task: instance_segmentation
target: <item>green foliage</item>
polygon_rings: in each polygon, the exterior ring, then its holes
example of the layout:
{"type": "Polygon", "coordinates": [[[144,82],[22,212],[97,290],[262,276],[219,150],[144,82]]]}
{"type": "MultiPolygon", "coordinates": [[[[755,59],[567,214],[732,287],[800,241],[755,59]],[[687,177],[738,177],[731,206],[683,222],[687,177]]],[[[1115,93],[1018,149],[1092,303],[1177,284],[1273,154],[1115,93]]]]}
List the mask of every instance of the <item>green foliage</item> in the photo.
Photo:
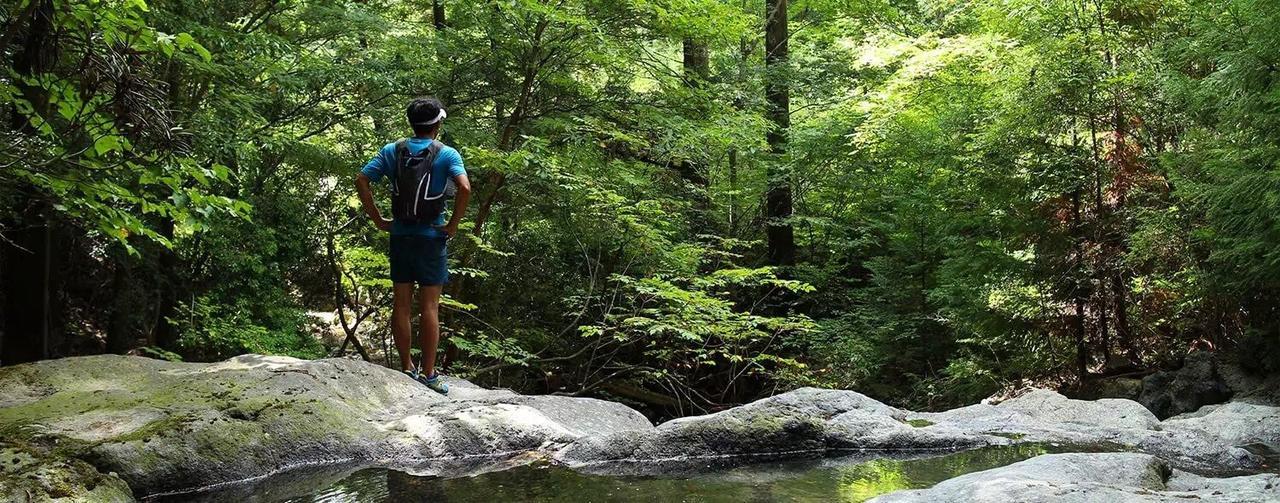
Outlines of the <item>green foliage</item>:
{"type": "MultiPolygon", "coordinates": [[[[936,408],[975,400],[1006,386],[1080,379],[1110,369],[1172,363],[1198,338],[1245,351],[1257,369],[1280,368],[1280,118],[1274,73],[1280,53],[1280,14],[1265,0],[1195,2],[1103,1],[792,2],[789,62],[765,70],[759,4],[704,0],[444,2],[444,20],[416,3],[336,0],[228,3],[52,0],[6,6],[0,94],[10,106],[0,151],[0,237],[43,225],[58,229],[68,267],[51,299],[67,302],[69,340],[88,345],[106,331],[112,352],[139,346],[155,357],[209,360],[251,351],[319,358],[333,350],[307,330],[304,311],[337,312],[374,360],[393,363],[385,236],[367,223],[353,194],[352,176],[380,147],[404,135],[403,106],[414,95],[438,95],[450,110],[442,139],[460,149],[476,193],[460,234],[450,242],[452,279],[443,303],[451,372],[525,390],[621,396],[680,415],[807,384],[858,389],[898,404],[936,408]],[[795,267],[766,268],[763,201],[770,170],[791,173],[798,258],[795,267]],[[770,154],[764,79],[786,84],[792,101],[785,155],[770,154]]],[[[5,246],[6,269],[31,259],[5,246]]]]}
{"type": "Polygon", "coordinates": [[[172,320],[182,334],[176,345],[176,351],[189,361],[215,361],[246,353],[285,355],[302,358],[318,358],[325,354],[319,342],[300,329],[304,324],[305,313],[287,308],[270,309],[267,315],[269,325],[258,325],[248,306],[210,302],[205,298],[198,298],[193,305],[184,305],[179,311],[180,318],[172,320]]]}
{"type": "Polygon", "coordinates": [[[181,355],[164,349],[152,346],[146,346],[138,348],[138,352],[143,355],[153,358],[163,360],[177,362],[182,361],[181,355]]]}
{"type": "Polygon", "coordinates": [[[250,209],[244,203],[217,193],[228,180],[227,168],[216,163],[200,162],[176,148],[175,131],[169,128],[171,119],[163,110],[147,107],[161,90],[152,75],[129,66],[124,59],[158,64],[182,54],[196,54],[207,61],[210,53],[189,34],[166,35],[147,23],[148,8],[142,1],[106,3],[61,0],[48,3],[52,26],[47,29],[67,32],[67,51],[50,51],[43,59],[61,58],[28,68],[8,67],[0,92],[4,102],[12,104],[12,121],[18,127],[4,132],[9,147],[0,152],[0,163],[7,167],[0,175],[5,192],[28,186],[50,201],[60,216],[81,226],[91,235],[113,241],[135,255],[135,237],[172,247],[174,236],[158,229],[157,221],[175,222],[186,232],[199,232],[210,218],[246,218],[250,209]]]}

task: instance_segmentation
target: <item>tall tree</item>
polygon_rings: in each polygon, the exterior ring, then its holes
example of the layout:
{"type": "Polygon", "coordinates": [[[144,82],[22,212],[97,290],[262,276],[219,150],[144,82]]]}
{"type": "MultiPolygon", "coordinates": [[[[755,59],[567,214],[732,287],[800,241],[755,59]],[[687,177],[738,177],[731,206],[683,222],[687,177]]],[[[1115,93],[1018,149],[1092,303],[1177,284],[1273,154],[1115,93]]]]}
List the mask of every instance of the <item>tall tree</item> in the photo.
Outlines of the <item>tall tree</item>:
{"type": "MultiPolygon", "coordinates": [[[[709,54],[707,45],[690,37],[685,37],[682,43],[682,56],[683,78],[690,90],[696,92],[704,88],[710,75],[709,54]]],[[[694,210],[703,214],[699,219],[704,221],[710,204],[708,178],[703,170],[686,155],[677,166],[680,176],[693,185],[695,193],[694,210]]]]}
{"type": "Polygon", "coordinates": [[[765,212],[768,255],[770,263],[776,265],[792,265],[795,259],[795,244],[793,227],[789,220],[793,212],[793,206],[790,173],[785,157],[788,131],[790,127],[790,111],[788,57],[788,25],[787,0],[766,0],[765,41],[765,90],[767,105],[767,116],[772,124],[767,134],[767,141],[774,157],[768,164],[765,212]]]}
{"type": "Polygon", "coordinates": [[[432,17],[433,25],[436,30],[441,30],[447,27],[445,8],[443,4],[443,0],[432,0],[432,17]]]}
{"type": "MultiPolygon", "coordinates": [[[[9,237],[0,241],[0,275],[4,285],[4,305],[0,312],[0,333],[4,336],[0,343],[0,361],[6,364],[26,362],[48,357],[48,347],[56,316],[60,316],[60,292],[56,291],[61,283],[55,279],[62,269],[56,262],[60,246],[55,247],[55,237],[63,235],[55,229],[56,216],[49,201],[31,187],[24,184],[20,190],[18,210],[11,222],[0,223],[0,230],[16,229],[7,233],[9,237]]],[[[9,65],[13,74],[17,75],[21,94],[34,110],[47,115],[49,101],[47,89],[21,80],[41,75],[53,65],[57,50],[54,21],[55,7],[51,0],[32,1],[18,18],[11,21],[10,31],[17,31],[25,22],[26,28],[22,43],[9,65]]],[[[31,133],[36,130],[14,102],[10,122],[15,130],[31,133]]]]}

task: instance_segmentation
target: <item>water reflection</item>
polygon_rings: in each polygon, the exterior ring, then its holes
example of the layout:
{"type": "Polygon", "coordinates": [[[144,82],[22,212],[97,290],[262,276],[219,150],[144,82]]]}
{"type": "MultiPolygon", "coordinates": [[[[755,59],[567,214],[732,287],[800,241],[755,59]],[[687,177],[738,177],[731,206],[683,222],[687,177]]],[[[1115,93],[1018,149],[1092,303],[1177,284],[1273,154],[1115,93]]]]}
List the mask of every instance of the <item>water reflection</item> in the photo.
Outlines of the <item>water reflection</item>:
{"type": "MultiPolygon", "coordinates": [[[[497,501],[649,502],[656,501],[737,502],[820,501],[860,502],[879,495],[901,489],[929,487],[943,480],[967,473],[1003,466],[1044,453],[1094,449],[1072,449],[1043,444],[1024,444],[1016,446],[993,447],[926,458],[910,459],[868,458],[866,454],[834,459],[754,465],[707,474],[675,478],[655,477],[618,477],[583,474],[561,467],[545,465],[532,465],[470,477],[456,478],[420,477],[386,469],[369,469],[357,471],[306,496],[284,499],[291,502],[412,502],[491,503],[497,501]]],[[[282,501],[260,498],[265,493],[259,489],[250,501],[282,501]]]]}

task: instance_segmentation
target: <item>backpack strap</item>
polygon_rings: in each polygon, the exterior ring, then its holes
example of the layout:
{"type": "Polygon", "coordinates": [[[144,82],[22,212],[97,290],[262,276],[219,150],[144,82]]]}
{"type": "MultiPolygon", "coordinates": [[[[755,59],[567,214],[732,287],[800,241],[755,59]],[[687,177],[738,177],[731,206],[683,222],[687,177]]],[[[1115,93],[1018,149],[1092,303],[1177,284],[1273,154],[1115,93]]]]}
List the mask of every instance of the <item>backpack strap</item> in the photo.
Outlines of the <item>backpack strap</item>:
{"type": "MultiPolygon", "coordinates": [[[[431,169],[434,171],[435,162],[438,158],[443,147],[443,143],[433,139],[426,149],[427,157],[432,163],[431,169]]],[[[442,188],[442,192],[431,198],[429,192],[430,188],[428,186],[428,192],[423,195],[429,200],[437,199],[445,194],[442,188]]]]}
{"type": "Polygon", "coordinates": [[[409,152],[407,144],[409,140],[406,138],[400,138],[395,144],[394,150],[396,166],[398,171],[402,166],[403,159],[406,158],[409,152]]]}
{"type": "Polygon", "coordinates": [[[393,155],[393,159],[394,165],[391,178],[390,189],[393,195],[399,192],[398,186],[401,173],[404,167],[403,159],[408,156],[407,138],[402,138],[394,144],[393,155]]]}

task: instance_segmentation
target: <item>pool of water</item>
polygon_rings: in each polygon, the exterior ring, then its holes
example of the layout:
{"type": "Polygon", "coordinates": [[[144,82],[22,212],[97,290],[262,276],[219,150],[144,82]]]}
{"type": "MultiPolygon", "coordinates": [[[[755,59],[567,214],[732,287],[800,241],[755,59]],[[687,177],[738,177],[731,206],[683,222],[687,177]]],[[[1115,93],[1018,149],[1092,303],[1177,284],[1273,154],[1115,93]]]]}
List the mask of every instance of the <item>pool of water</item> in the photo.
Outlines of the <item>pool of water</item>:
{"type": "Polygon", "coordinates": [[[896,490],[927,487],[959,475],[999,467],[1046,453],[1112,450],[1103,446],[1085,447],[1048,444],[1020,444],[907,459],[854,454],[845,457],[756,464],[701,473],[694,472],[668,476],[625,477],[588,474],[544,463],[529,465],[467,477],[447,478],[414,475],[384,468],[312,470],[262,482],[198,495],[181,495],[168,499],[187,501],[290,502],[348,502],[361,503],[413,501],[494,503],[504,501],[675,502],[679,501],[720,502],[824,501],[859,502],[896,490]]]}

